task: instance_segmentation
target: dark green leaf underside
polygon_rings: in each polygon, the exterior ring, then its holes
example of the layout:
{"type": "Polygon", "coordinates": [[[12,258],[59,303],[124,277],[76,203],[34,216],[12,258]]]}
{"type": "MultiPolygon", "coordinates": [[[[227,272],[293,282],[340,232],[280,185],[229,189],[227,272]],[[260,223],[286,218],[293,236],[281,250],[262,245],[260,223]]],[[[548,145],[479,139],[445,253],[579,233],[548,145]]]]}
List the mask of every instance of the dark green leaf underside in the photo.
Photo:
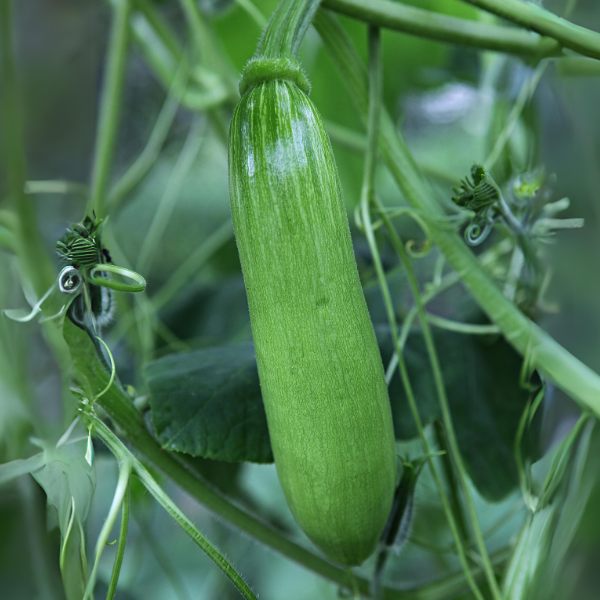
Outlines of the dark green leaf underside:
{"type": "MultiPolygon", "coordinates": [[[[530,392],[521,388],[519,381],[522,359],[504,339],[497,336],[474,336],[437,329],[433,329],[434,340],[442,368],[447,395],[460,449],[470,476],[479,492],[489,500],[501,500],[519,484],[514,454],[515,435],[530,392]]],[[[405,358],[410,379],[422,419],[426,424],[441,417],[437,396],[423,336],[420,331],[414,330],[408,337],[405,349],[405,358]]],[[[417,433],[400,378],[397,371],[390,383],[389,390],[397,440],[415,437],[417,433]]],[[[526,453],[536,459],[540,419],[535,419],[529,431],[526,453]]],[[[391,337],[383,327],[378,334],[384,364],[388,364],[393,348],[391,337]]]]}
{"type": "Polygon", "coordinates": [[[253,344],[249,343],[236,346],[215,347],[191,352],[171,355],[151,363],[145,371],[149,388],[153,422],[159,440],[164,448],[202,457],[231,461],[246,461],[264,463],[273,461],[258,377],[253,344]]]}

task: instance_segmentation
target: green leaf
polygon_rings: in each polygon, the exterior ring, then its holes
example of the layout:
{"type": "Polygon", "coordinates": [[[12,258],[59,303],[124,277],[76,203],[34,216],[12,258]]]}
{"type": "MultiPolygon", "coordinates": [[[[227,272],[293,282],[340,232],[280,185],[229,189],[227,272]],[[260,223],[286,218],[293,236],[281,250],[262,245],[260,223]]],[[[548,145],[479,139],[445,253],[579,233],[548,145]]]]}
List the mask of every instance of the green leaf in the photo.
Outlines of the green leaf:
{"type": "Polygon", "coordinates": [[[0,465],[0,485],[20,476],[38,470],[44,466],[44,460],[43,453],[39,453],[27,459],[19,459],[6,463],[0,465]]]}
{"type": "Polygon", "coordinates": [[[187,353],[173,354],[152,363],[146,368],[146,376],[150,394],[150,403],[156,435],[164,448],[202,457],[231,461],[245,461],[265,463],[273,460],[262,401],[253,344],[208,348],[187,353]]]}
{"type": "MultiPolygon", "coordinates": [[[[489,500],[498,502],[518,486],[518,475],[514,453],[515,439],[521,417],[530,393],[521,387],[519,378],[523,358],[500,336],[473,336],[435,328],[433,332],[436,348],[439,356],[451,412],[460,449],[470,476],[478,491],[489,500]]],[[[427,423],[440,417],[437,395],[423,336],[419,330],[409,333],[405,349],[405,358],[409,376],[423,421],[427,423]]],[[[397,439],[408,439],[415,437],[417,433],[398,372],[396,372],[390,383],[389,390],[397,439]]],[[[393,344],[387,328],[377,328],[384,365],[388,364],[393,352],[393,344]]],[[[536,454],[540,420],[534,418],[524,450],[526,455],[536,454]]]]}
{"type": "Polygon", "coordinates": [[[64,587],[67,600],[81,600],[87,580],[87,563],[85,555],[85,538],[84,529],[95,486],[95,472],[85,459],[86,441],[82,440],[75,443],[68,443],[58,447],[47,447],[44,451],[45,464],[43,468],[31,473],[46,493],[49,510],[55,509],[61,533],[61,547],[60,564],[64,587]]]}

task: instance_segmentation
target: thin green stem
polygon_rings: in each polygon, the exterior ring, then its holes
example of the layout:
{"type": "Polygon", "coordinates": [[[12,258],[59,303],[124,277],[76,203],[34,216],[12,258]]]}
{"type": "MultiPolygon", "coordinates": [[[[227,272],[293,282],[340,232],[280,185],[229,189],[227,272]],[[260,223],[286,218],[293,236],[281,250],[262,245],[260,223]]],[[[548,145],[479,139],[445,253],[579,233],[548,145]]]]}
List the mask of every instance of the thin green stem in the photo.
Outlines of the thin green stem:
{"type": "Polygon", "coordinates": [[[522,250],[519,246],[515,246],[513,252],[504,287],[503,292],[506,297],[514,301],[518,283],[520,279],[522,270],[524,265],[524,254],[522,250]]]}
{"type": "Polygon", "coordinates": [[[457,480],[448,446],[447,436],[442,422],[436,419],[433,424],[436,440],[438,447],[443,453],[441,457],[441,461],[449,493],[451,506],[462,538],[468,551],[469,548],[470,536],[457,483],[457,480]]]}
{"type": "Polygon", "coordinates": [[[193,0],[178,0],[183,11],[191,34],[193,43],[199,55],[201,63],[215,72],[218,73],[223,83],[231,94],[235,95],[237,91],[237,77],[225,52],[222,47],[219,39],[212,30],[209,23],[206,23],[200,12],[198,3],[193,0]]]}
{"type": "MultiPolygon", "coordinates": [[[[375,202],[375,174],[379,141],[379,126],[382,89],[380,33],[378,28],[369,26],[369,95],[367,125],[367,144],[361,202],[361,212],[362,222],[380,284],[386,310],[398,359],[398,364],[402,381],[423,449],[424,455],[429,455],[431,451],[423,426],[400,345],[394,308],[374,233],[370,212],[370,205],[375,202]]],[[[465,576],[473,593],[478,600],[484,599],[471,572],[456,521],[436,467],[433,461],[429,461],[433,477],[454,539],[465,576]]]]}
{"type": "Polygon", "coordinates": [[[539,64],[528,79],[524,82],[513,106],[506,120],[506,123],[496,141],[492,150],[484,163],[486,170],[492,171],[497,161],[500,157],[526,105],[531,99],[549,63],[546,61],[539,64]]]}
{"type": "Polygon", "coordinates": [[[558,74],[562,77],[598,77],[600,74],[600,61],[591,58],[574,55],[563,58],[556,63],[558,74]]]}
{"type": "Polygon", "coordinates": [[[565,18],[569,18],[575,9],[577,4],[577,0],[567,0],[567,4],[565,8],[564,14],[565,18]]]}
{"type": "Polygon", "coordinates": [[[120,460],[118,481],[114,497],[108,514],[98,537],[96,545],[96,552],[94,564],[84,593],[83,600],[87,600],[92,597],[96,581],[98,567],[100,559],[108,541],[109,536],[125,497],[129,487],[129,480],[132,472],[133,462],[129,456],[124,455],[120,460]]]}
{"type": "Polygon", "coordinates": [[[18,226],[18,216],[16,212],[10,209],[0,209],[0,226],[4,227],[13,233],[15,233],[18,226]]]}
{"type": "Polygon", "coordinates": [[[84,197],[87,197],[89,193],[89,189],[87,185],[63,180],[38,180],[36,181],[30,180],[25,182],[24,191],[27,194],[71,194],[84,197]]]}
{"type": "MultiPolygon", "coordinates": [[[[507,340],[522,355],[531,347],[533,366],[539,369],[552,381],[583,406],[600,416],[600,376],[573,356],[510,302],[482,268],[476,257],[456,232],[440,225],[439,219],[444,217],[444,208],[426,182],[400,134],[387,113],[382,112],[380,144],[381,155],[410,205],[428,216],[432,240],[437,244],[475,299],[491,320],[499,326],[507,340]]],[[[344,31],[331,13],[318,11],[314,23],[363,117],[368,113],[368,94],[365,68],[344,31]]],[[[523,2],[522,6],[534,6],[523,2]]]]}
{"type": "Polygon", "coordinates": [[[231,221],[227,220],[205,239],[203,243],[186,259],[182,262],[179,266],[171,275],[168,280],[151,298],[153,306],[156,311],[160,310],[166,306],[176,295],[208,261],[225,244],[233,238],[233,230],[231,221]]]}
{"type": "Polygon", "coordinates": [[[159,114],[146,145],[138,157],[125,173],[113,187],[108,197],[107,204],[107,209],[113,211],[135,188],[143,179],[157,160],[180,105],[175,89],[180,85],[184,84],[184,70],[181,69],[182,74],[180,79],[175,78],[159,114]]]}
{"type": "Polygon", "coordinates": [[[489,586],[495,600],[503,600],[487,550],[469,485],[468,475],[465,468],[455,432],[438,355],[428,321],[417,279],[403,243],[384,210],[379,207],[381,215],[391,241],[405,268],[409,284],[418,310],[419,318],[433,374],[451,457],[456,468],[457,476],[465,498],[472,528],[481,558],[483,566],[489,586]]]}
{"type": "MultiPolygon", "coordinates": [[[[438,282],[431,286],[422,294],[422,300],[425,305],[440,294],[449,289],[460,282],[460,277],[457,272],[453,271],[445,276],[438,282]]],[[[501,256],[509,252],[513,246],[510,240],[506,239],[498,245],[487,251],[480,258],[481,266],[487,266],[492,264],[501,256]]],[[[406,315],[403,321],[400,339],[400,347],[404,349],[412,324],[418,313],[417,307],[413,306],[406,315]]],[[[397,366],[397,356],[394,352],[386,373],[386,379],[389,383],[397,366]]],[[[498,333],[499,329],[493,332],[498,333]]],[[[427,317],[431,320],[431,316],[427,317]]]]}
{"type": "Polygon", "coordinates": [[[130,6],[130,0],[118,0],[114,9],[113,20],[106,63],[106,67],[101,99],[92,176],[90,206],[95,211],[98,218],[102,218],[104,214],[104,201],[112,164],[119,126],[127,56],[130,6]]]}
{"type": "MultiPolygon", "coordinates": [[[[24,193],[27,169],[21,109],[23,105],[19,92],[13,45],[12,9],[11,0],[0,0],[0,117],[2,121],[2,140],[7,172],[8,190],[13,207],[13,213],[2,212],[2,220],[9,224],[8,228],[14,237],[4,235],[5,240],[9,245],[13,245],[19,260],[20,272],[33,289],[37,298],[42,298],[54,284],[56,276],[55,270],[44,249],[38,227],[33,198],[24,193]]],[[[60,331],[55,322],[47,321],[43,326],[45,337],[64,375],[67,371],[69,362],[60,331]]],[[[67,392],[68,382],[67,377],[63,375],[62,384],[63,392],[67,392]]]]}
{"type": "Polygon", "coordinates": [[[600,34],[572,23],[555,15],[539,6],[532,3],[519,0],[463,0],[463,1],[543,35],[556,39],[562,46],[596,59],[600,59],[600,34]]]}
{"type": "MultiPolygon", "coordinates": [[[[174,92],[183,107],[198,112],[211,111],[226,101],[235,101],[238,96],[234,81],[228,76],[227,79],[217,72],[204,66],[196,65],[191,70],[190,59],[181,46],[177,36],[169,24],[157,10],[155,6],[147,0],[135,0],[135,10],[129,20],[131,36],[152,70],[165,88],[174,92]],[[187,85],[180,84],[177,80],[178,65],[190,68],[192,81],[187,85]]],[[[217,115],[211,114],[214,124],[218,124],[217,115]]],[[[107,0],[113,6],[120,0],[107,0]]]]}
{"type": "Polygon", "coordinates": [[[367,3],[360,0],[324,0],[321,6],[340,13],[371,24],[434,40],[527,56],[537,59],[548,56],[560,54],[560,45],[556,40],[540,37],[536,34],[509,27],[454,17],[388,0],[371,0],[367,3]]]}
{"type": "Polygon", "coordinates": [[[107,593],[106,600],[113,600],[116,592],[125,550],[128,531],[130,508],[130,486],[128,482],[127,488],[123,497],[119,535],[117,549],[107,593]]]}
{"type": "Polygon", "coordinates": [[[176,600],[191,600],[186,588],[183,578],[171,560],[167,552],[162,546],[161,540],[152,532],[152,519],[142,519],[136,513],[135,517],[141,534],[154,557],[156,562],[168,581],[174,593],[176,600]]]}
{"type": "MultiPolygon", "coordinates": [[[[178,37],[175,33],[169,26],[168,22],[164,19],[151,0],[133,0],[135,9],[141,13],[144,17],[151,29],[165,45],[168,50],[175,58],[178,64],[181,61],[183,52],[180,46],[178,37]]],[[[110,0],[113,5],[120,0],[110,0]]]]}
{"type": "MultiPolygon", "coordinates": [[[[366,139],[364,134],[353,129],[325,119],[325,126],[332,143],[340,145],[359,154],[364,155],[366,147],[366,139]]],[[[424,174],[440,181],[451,185],[455,185],[459,182],[459,178],[456,173],[452,173],[444,170],[436,164],[429,164],[420,159],[419,165],[424,174]]]]}
{"type": "Polygon", "coordinates": [[[247,600],[257,600],[255,595],[246,583],[225,558],[180,510],[157,483],[148,471],[130,452],[100,419],[92,415],[90,418],[95,432],[120,462],[131,461],[133,470],[149,493],[154,497],[165,510],[186,533],[211,559],[224,573],[247,600]]]}
{"type": "Polygon", "coordinates": [[[192,0],[178,0],[184,14],[194,43],[199,55],[200,59],[206,63],[211,52],[206,25],[200,13],[198,4],[192,0]]]}
{"type": "Polygon", "coordinates": [[[500,333],[500,329],[495,325],[484,325],[464,323],[451,320],[427,313],[426,316],[428,321],[433,325],[446,330],[471,335],[487,335],[500,333]]]}
{"type": "Polygon", "coordinates": [[[153,257],[158,249],[162,237],[166,229],[176,203],[179,198],[188,175],[197,157],[205,138],[206,120],[200,118],[191,128],[159,202],[139,253],[136,265],[138,270],[142,272],[148,272],[151,267],[153,257]]]}
{"type": "Polygon", "coordinates": [[[369,107],[367,121],[367,144],[364,162],[363,186],[361,200],[361,204],[363,208],[363,217],[366,207],[368,212],[369,204],[375,199],[375,180],[378,154],[379,136],[379,128],[383,82],[381,62],[381,36],[379,27],[371,25],[368,29],[369,51],[369,107]]]}
{"type": "MultiPolygon", "coordinates": [[[[170,276],[166,283],[150,298],[152,310],[156,313],[166,306],[185,286],[190,284],[202,268],[218,250],[234,236],[231,221],[227,220],[217,229],[201,244],[191,254],[170,276]]],[[[128,331],[135,322],[133,311],[127,311],[119,320],[113,334],[117,340],[128,331]]]]}
{"type": "Polygon", "coordinates": [[[250,0],[235,0],[238,5],[250,16],[261,29],[265,27],[268,21],[267,20],[262,13],[254,3],[250,0]]]}
{"type": "Polygon", "coordinates": [[[295,58],[305,34],[320,3],[320,0],[281,0],[271,17],[264,34],[257,52],[257,55],[263,58],[275,58],[286,57],[295,58]]]}
{"type": "Polygon", "coordinates": [[[18,252],[18,248],[17,239],[13,232],[0,225],[0,247],[9,251],[16,254],[18,252]]]}

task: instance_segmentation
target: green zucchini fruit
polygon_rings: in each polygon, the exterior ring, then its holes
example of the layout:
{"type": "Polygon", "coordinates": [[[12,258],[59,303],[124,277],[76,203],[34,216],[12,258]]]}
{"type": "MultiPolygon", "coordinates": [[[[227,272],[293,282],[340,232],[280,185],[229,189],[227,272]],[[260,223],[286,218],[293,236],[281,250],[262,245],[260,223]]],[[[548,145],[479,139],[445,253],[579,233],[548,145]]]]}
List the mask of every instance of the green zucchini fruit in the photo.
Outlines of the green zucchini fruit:
{"type": "Polygon", "coordinates": [[[255,75],[236,107],[230,127],[229,146],[230,193],[233,222],[247,293],[260,380],[274,457],[282,487],[293,515],[304,532],[329,558],[343,565],[358,565],[374,551],[389,513],[395,489],[397,467],[391,413],[381,358],[358,276],[341,187],[328,135],[316,108],[297,84],[274,69],[274,77],[258,83],[255,75]]]}

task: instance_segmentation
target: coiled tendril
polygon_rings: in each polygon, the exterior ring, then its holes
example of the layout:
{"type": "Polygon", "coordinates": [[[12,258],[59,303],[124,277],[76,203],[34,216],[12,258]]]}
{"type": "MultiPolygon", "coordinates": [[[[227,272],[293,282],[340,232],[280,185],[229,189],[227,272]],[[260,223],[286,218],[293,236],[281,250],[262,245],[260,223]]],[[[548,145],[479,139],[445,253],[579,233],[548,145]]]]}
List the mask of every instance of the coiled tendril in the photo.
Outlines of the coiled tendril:
{"type": "Polygon", "coordinates": [[[496,219],[497,206],[501,199],[498,188],[487,174],[483,165],[474,164],[471,170],[471,178],[467,177],[463,179],[459,188],[454,188],[456,195],[452,199],[457,205],[466,210],[471,211],[474,215],[470,223],[465,230],[464,236],[467,243],[473,246],[481,244],[489,235],[496,219]]]}

